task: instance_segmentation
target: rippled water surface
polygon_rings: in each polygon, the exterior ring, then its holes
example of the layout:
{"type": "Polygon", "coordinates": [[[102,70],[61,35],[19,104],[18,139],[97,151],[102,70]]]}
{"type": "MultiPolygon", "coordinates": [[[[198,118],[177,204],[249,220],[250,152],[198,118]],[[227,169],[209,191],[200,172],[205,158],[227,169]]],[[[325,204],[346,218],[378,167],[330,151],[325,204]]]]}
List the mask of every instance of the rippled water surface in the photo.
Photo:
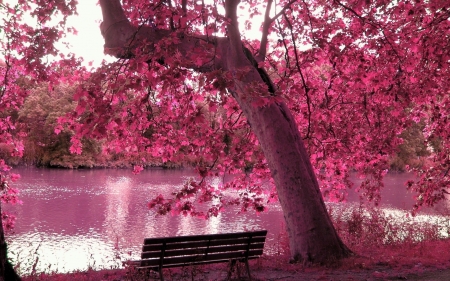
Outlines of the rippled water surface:
{"type": "MultiPolygon", "coordinates": [[[[148,200],[161,193],[166,195],[175,187],[181,186],[185,180],[195,175],[190,170],[145,170],[138,175],[133,175],[130,170],[60,170],[38,169],[19,169],[14,172],[21,173],[21,178],[17,183],[23,205],[15,206],[4,206],[17,217],[16,226],[13,233],[8,234],[9,248],[15,264],[19,263],[22,273],[30,273],[33,267],[36,272],[51,271],[65,272],[95,268],[103,268],[120,267],[125,260],[139,258],[140,245],[145,237],[153,237],[198,234],[234,232],[256,229],[267,229],[269,233],[266,251],[275,252],[283,224],[282,210],[277,204],[269,206],[269,210],[263,214],[257,215],[253,212],[237,214],[237,209],[230,209],[209,220],[180,216],[157,216],[146,207],[148,200]]],[[[409,176],[401,174],[387,177],[383,198],[386,205],[396,208],[411,207],[413,202],[411,194],[406,194],[402,185],[409,176]]],[[[357,194],[350,193],[349,200],[354,202],[358,200],[357,194]]]]}

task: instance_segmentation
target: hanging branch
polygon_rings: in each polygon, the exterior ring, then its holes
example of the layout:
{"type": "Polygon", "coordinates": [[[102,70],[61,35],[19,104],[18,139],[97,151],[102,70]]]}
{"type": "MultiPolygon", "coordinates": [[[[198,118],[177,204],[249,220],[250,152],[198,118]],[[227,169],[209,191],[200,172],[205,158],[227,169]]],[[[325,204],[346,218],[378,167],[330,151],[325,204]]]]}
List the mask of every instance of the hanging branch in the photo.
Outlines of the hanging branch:
{"type": "Polygon", "coordinates": [[[309,91],[310,89],[307,85],[306,80],[301,69],[299,60],[298,56],[298,52],[296,44],[296,39],[293,32],[293,27],[286,14],[283,14],[283,15],[291,33],[291,37],[293,44],[296,63],[296,67],[300,75],[303,87],[305,91],[306,100],[308,111],[308,126],[307,133],[304,139],[306,139],[310,138],[311,130],[311,114],[312,116],[311,109],[311,100],[309,95],[309,91]]]}

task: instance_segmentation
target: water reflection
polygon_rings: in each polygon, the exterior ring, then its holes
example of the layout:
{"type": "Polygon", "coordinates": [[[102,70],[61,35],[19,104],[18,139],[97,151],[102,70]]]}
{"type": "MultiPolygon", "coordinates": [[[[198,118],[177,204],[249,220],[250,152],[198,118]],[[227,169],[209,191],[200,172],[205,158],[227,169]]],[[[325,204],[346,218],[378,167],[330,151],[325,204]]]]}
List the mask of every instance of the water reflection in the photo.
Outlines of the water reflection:
{"type": "MultiPolygon", "coordinates": [[[[214,218],[207,220],[186,216],[157,216],[147,208],[148,200],[160,194],[166,195],[194,174],[188,170],[147,170],[138,175],[132,175],[129,170],[66,170],[18,169],[22,177],[18,184],[24,204],[20,206],[7,206],[9,211],[18,216],[15,231],[8,236],[9,248],[15,263],[19,263],[22,273],[30,273],[34,267],[36,272],[50,271],[67,272],[91,268],[108,268],[121,266],[121,261],[138,258],[142,241],[146,237],[152,237],[212,233],[221,233],[260,229],[269,229],[266,252],[275,252],[283,222],[280,205],[271,205],[268,211],[257,216],[252,212],[237,215],[238,209],[229,208],[214,218]]],[[[383,190],[383,203],[396,208],[412,206],[412,196],[405,195],[403,184],[408,178],[402,176],[389,178],[386,184],[394,187],[383,190]]],[[[354,202],[358,200],[358,195],[350,194],[349,200],[354,202]]],[[[404,212],[398,215],[404,216],[404,212]]]]}
{"type": "MultiPolygon", "coordinates": [[[[115,248],[119,249],[119,241],[120,237],[127,237],[127,223],[129,216],[129,209],[131,189],[131,179],[126,177],[120,177],[118,178],[109,178],[106,182],[106,204],[104,228],[109,240],[115,242],[115,248]]],[[[98,212],[102,211],[102,206],[100,205],[98,212]]]]}

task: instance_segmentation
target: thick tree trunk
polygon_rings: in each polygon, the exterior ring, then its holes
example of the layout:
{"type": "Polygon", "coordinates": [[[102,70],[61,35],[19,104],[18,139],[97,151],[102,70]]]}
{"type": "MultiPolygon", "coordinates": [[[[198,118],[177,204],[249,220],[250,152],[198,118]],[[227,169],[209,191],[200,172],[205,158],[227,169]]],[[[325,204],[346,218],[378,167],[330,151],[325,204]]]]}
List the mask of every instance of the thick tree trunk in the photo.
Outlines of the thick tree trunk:
{"type": "MultiPolygon", "coordinates": [[[[261,91],[268,103],[263,106],[255,106],[255,102],[260,97],[254,96],[255,89],[249,86],[265,84],[271,89],[271,83],[244,52],[237,23],[236,11],[238,0],[226,0],[226,16],[231,19],[228,29],[228,38],[206,38],[199,36],[194,37],[187,35],[179,38],[179,44],[172,46],[187,58],[185,66],[203,72],[219,69],[230,71],[234,76],[234,86],[228,88],[241,107],[260,143],[263,150],[276,185],[279,198],[284,213],[289,235],[291,258],[296,261],[319,263],[329,263],[349,255],[350,251],[342,242],[336,232],[324,204],[317,180],[294,118],[285,104],[269,94],[267,90],[261,91]],[[212,54],[216,57],[208,64],[198,67],[189,62],[194,53],[194,47],[198,50],[199,46],[203,46],[205,54],[212,54]],[[214,49],[208,53],[207,48],[214,49]]],[[[166,30],[158,30],[148,27],[137,28],[130,25],[123,12],[119,0],[100,0],[104,20],[102,26],[102,33],[105,39],[105,46],[111,54],[124,57],[129,55],[136,43],[144,39],[155,44],[170,33],[166,30]]],[[[152,46],[146,46],[151,52],[152,46]]]]}
{"type": "Polygon", "coordinates": [[[4,229],[3,227],[1,213],[2,213],[1,206],[1,202],[0,205],[0,281],[20,281],[21,279],[17,274],[14,269],[12,265],[9,262],[7,258],[7,246],[4,234],[4,229]]]}
{"type": "Polygon", "coordinates": [[[273,103],[263,107],[256,107],[249,103],[237,98],[241,107],[248,119],[254,132],[257,136],[271,171],[272,176],[275,182],[280,203],[282,207],[289,237],[291,255],[291,259],[308,263],[331,263],[349,255],[350,251],[342,242],[335,230],[324,203],[316,177],[293,117],[284,103],[273,103]]]}

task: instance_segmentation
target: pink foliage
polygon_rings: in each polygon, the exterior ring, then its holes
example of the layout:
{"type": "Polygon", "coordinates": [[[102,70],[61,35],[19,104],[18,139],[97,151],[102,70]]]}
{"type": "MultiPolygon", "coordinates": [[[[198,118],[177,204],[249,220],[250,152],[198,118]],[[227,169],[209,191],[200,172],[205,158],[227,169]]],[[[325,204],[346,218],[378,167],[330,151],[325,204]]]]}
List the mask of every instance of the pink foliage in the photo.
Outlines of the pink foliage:
{"type": "Polygon", "coordinates": [[[138,165],[139,166],[134,166],[133,169],[133,174],[139,174],[143,169],[143,167],[138,165]]]}
{"type": "MultiPolygon", "coordinates": [[[[170,200],[159,196],[148,204],[160,213],[192,214],[207,217],[214,215],[227,204],[240,204],[242,210],[253,209],[259,212],[277,197],[265,159],[257,140],[230,91],[245,72],[230,73],[221,70],[199,71],[209,63],[210,49],[200,47],[187,58],[172,47],[185,35],[225,36],[227,20],[222,11],[222,2],[207,3],[192,1],[170,1],[168,5],[140,0],[123,0],[123,7],[132,24],[173,31],[155,46],[139,45],[133,52],[134,56],[103,65],[90,74],[79,66],[79,60],[70,56],[52,64],[43,62],[44,55],[59,54],[53,43],[67,32],[76,32],[74,28],[65,26],[65,18],[75,13],[75,1],[38,1],[36,10],[26,1],[20,1],[17,9],[4,2],[0,6],[4,39],[0,44],[4,53],[0,67],[0,107],[3,112],[20,107],[28,89],[16,81],[26,76],[31,84],[44,80],[54,83],[78,83],[79,87],[74,97],[78,105],[72,113],[59,119],[55,134],[67,129],[73,131],[71,153],[82,153],[81,138],[88,137],[105,140],[105,151],[135,155],[144,152],[163,163],[195,163],[200,176],[197,181],[188,181],[170,200]],[[23,18],[25,13],[32,13],[40,23],[37,27],[26,24],[23,18]],[[63,15],[63,20],[54,27],[45,26],[55,14],[63,15]],[[194,202],[208,203],[211,207],[202,212],[196,210],[194,202]],[[224,193],[233,189],[239,196],[238,200],[227,198],[224,193]],[[219,185],[211,184],[206,180],[213,177],[224,179],[219,185]]],[[[276,18],[269,22],[269,28],[261,27],[263,38],[277,38],[268,42],[266,54],[258,65],[265,68],[275,84],[277,99],[286,101],[296,120],[305,142],[325,197],[332,201],[345,201],[345,190],[352,187],[349,177],[353,171],[365,177],[358,189],[364,197],[378,202],[383,177],[389,167],[388,161],[402,141],[398,135],[415,122],[425,122],[424,132],[427,147],[438,140],[439,146],[421,168],[409,169],[419,176],[419,181],[408,183],[408,187],[417,193],[417,208],[424,204],[431,205],[446,196],[450,182],[450,132],[448,118],[450,114],[450,12],[446,1],[399,1],[397,6],[388,1],[333,0],[329,1],[278,1],[276,18]]],[[[0,118],[0,143],[14,143],[14,155],[21,156],[23,149],[21,139],[27,136],[18,133],[14,119],[3,114],[0,118]]],[[[251,85],[253,90],[248,97],[257,108],[267,106],[269,92],[261,85],[251,85]]],[[[250,1],[241,7],[247,11],[247,29],[252,18],[261,13],[263,1],[250,1]]],[[[246,47],[256,56],[260,55],[261,40],[245,39],[245,29],[242,33],[246,47]]],[[[145,162],[135,165],[133,172],[137,173],[145,166],[145,162]]],[[[105,49],[114,55],[119,50],[105,49]]],[[[10,169],[2,165],[4,173],[10,169]]]]}
{"type": "MultiPolygon", "coordinates": [[[[15,204],[22,204],[22,201],[18,197],[19,192],[16,188],[11,187],[9,183],[15,181],[20,177],[16,174],[10,173],[4,170],[0,174],[0,204],[4,203],[15,204]]],[[[3,228],[6,230],[11,230],[14,226],[15,220],[15,216],[4,212],[1,213],[3,228]]],[[[9,166],[7,169],[9,170],[9,166]]]]}
{"type": "MultiPolygon", "coordinates": [[[[75,12],[76,1],[64,1],[50,2],[37,1],[31,6],[30,1],[20,1],[14,6],[9,2],[0,2],[0,28],[2,36],[0,43],[0,113],[0,144],[11,146],[11,157],[22,157],[25,148],[23,142],[26,137],[26,132],[21,131],[21,124],[18,124],[16,114],[33,85],[42,81],[47,81],[51,84],[66,81],[60,77],[64,76],[62,68],[69,66],[75,69],[77,65],[76,61],[72,58],[55,63],[49,63],[44,58],[49,55],[57,55],[58,51],[54,46],[55,42],[64,36],[66,19],[75,12]],[[58,23],[46,26],[56,13],[61,16],[58,23]],[[33,24],[26,20],[27,14],[33,16],[37,23],[33,24]]],[[[18,198],[18,191],[12,184],[21,177],[10,172],[11,168],[1,158],[0,163],[0,203],[20,204],[21,202],[18,198]]],[[[3,213],[1,215],[4,229],[9,230],[14,227],[14,216],[3,213]]],[[[72,71],[71,75],[76,76],[77,71],[72,71]]]]}

